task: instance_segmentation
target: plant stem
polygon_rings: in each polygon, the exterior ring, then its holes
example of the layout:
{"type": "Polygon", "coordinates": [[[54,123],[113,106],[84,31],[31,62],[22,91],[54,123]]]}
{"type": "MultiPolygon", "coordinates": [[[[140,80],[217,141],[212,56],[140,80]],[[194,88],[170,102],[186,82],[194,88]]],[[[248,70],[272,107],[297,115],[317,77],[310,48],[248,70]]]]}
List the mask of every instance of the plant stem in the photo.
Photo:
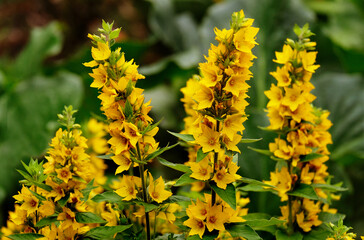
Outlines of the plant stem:
{"type": "MultiPolygon", "coordinates": [[[[143,201],[146,203],[148,203],[146,187],[146,180],[144,176],[144,164],[139,164],[139,170],[142,183],[142,189],[143,201]]],[[[147,240],[150,240],[151,238],[150,229],[150,225],[149,212],[145,212],[146,222],[146,226],[147,240]]],[[[142,161],[141,156],[139,145],[139,143],[138,142],[136,146],[137,150],[138,160],[141,161],[142,161]]]]}
{"type": "MultiPolygon", "coordinates": [[[[216,151],[214,154],[213,172],[213,177],[216,171],[216,169],[215,168],[218,162],[218,154],[216,151]]],[[[216,202],[216,193],[212,188],[211,191],[211,204],[213,207],[216,202]]],[[[220,122],[217,120],[215,121],[217,121],[216,125],[216,129],[219,133],[220,129],[219,131],[220,126],[220,122]]]]}
{"type": "MultiPolygon", "coordinates": [[[[289,210],[288,215],[288,228],[287,232],[289,235],[293,234],[294,230],[293,228],[293,224],[292,207],[292,196],[288,195],[288,212],[289,210]]],[[[290,176],[292,176],[292,166],[291,161],[288,162],[289,172],[290,176]]]]}

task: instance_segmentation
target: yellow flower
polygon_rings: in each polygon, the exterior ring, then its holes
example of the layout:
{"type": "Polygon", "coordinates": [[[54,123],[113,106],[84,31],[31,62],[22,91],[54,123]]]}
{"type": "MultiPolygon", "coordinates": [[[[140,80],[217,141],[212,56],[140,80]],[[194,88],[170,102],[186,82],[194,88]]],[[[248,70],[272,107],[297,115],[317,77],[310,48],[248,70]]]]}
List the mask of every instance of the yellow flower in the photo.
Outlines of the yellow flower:
{"type": "Polygon", "coordinates": [[[293,50],[289,45],[285,44],[283,47],[283,51],[281,52],[275,52],[276,58],[276,60],[273,60],[274,62],[282,64],[285,64],[289,62],[293,59],[294,59],[296,54],[296,50],[293,50]]]}
{"type": "Polygon", "coordinates": [[[124,122],[125,136],[129,141],[132,146],[135,147],[140,138],[142,138],[142,136],[139,132],[138,127],[133,124],[128,122],[124,122]]]}
{"type": "Polygon", "coordinates": [[[13,196],[17,201],[21,202],[20,210],[21,209],[27,211],[27,216],[28,216],[38,210],[39,205],[39,201],[38,198],[33,195],[33,194],[27,187],[23,186],[20,193],[17,195],[13,196]]]}
{"type": "Polygon", "coordinates": [[[98,68],[94,69],[91,70],[94,72],[89,74],[94,80],[90,86],[94,88],[98,88],[98,89],[104,86],[108,79],[108,75],[106,70],[104,66],[104,65],[100,64],[98,68]]]}
{"type": "Polygon", "coordinates": [[[228,171],[224,168],[220,169],[215,173],[213,178],[211,179],[215,181],[218,187],[222,189],[226,189],[227,185],[235,181],[235,179],[233,175],[227,172],[228,171]]]}
{"type": "Polygon", "coordinates": [[[91,51],[93,59],[97,61],[102,61],[108,59],[110,57],[111,51],[108,45],[108,43],[97,42],[97,48],[92,47],[91,51]]]}
{"type": "Polygon", "coordinates": [[[276,186],[275,190],[277,190],[278,194],[281,198],[281,202],[286,201],[288,200],[288,196],[286,193],[291,190],[292,179],[290,174],[289,173],[287,168],[283,166],[279,172],[277,168],[275,172],[271,172],[270,175],[271,180],[269,181],[263,181],[264,183],[276,186]]]}
{"type": "Polygon", "coordinates": [[[151,198],[155,201],[159,203],[163,202],[165,200],[171,196],[173,194],[169,191],[165,190],[165,184],[163,178],[160,176],[157,180],[153,181],[153,178],[150,172],[149,174],[149,178],[150,184],[149,182],[149,187],[148,191],[151,198]]]}
{"type": "Polygon", "coordinates": [[[190,228],[191,228],[189,235],[194,235],[198,234],[202,240],[203,236],[203,235],[205,231],[205,226],[206,224],[201,220],[192,216],[187,220],[183,222],[183,226],[184,225],[190,228]]]}
{"type": "Polygon", "coordinates": [[[221,81],[223,75],[218,73],[221,71],[219,70],[221,69],[214,64],[210,62],[205,62],[207,63],[200,63],[199,67],[200,65],[201,75],[203,76],[201,80],[201,84],[205,85],[207,87],[214,87],[217,83],[217,82],[221,81]]]}
{"type": "Polygon", "coordinates": [[[138,189],[136,189],[141,187],[141,180],[139,177],[133,176],[123,175],[123,177],[121,183],[120,182],[121,187],[115,191],[116,193],[122,197],[123,197],[123,200],[128,201],[132,199],[135,199],[138,192],[138,189]]]}
{"type": "Polygon", "coordinates": [[[130,155],[129,152],[125,152],[111,157],[114,162],[118,165],[119,165],[115,172],[115,174],[118,174],[124,171],[129,170],[129,169],[132,164],[132,162],[129,156],[130,155]]]}
{"type": "Polygon", "coordinates": [[[202,129],[202,133],[198,134],[199,135],[195,134],[194,135],[196,142],[197,143],[202,147],[202,150],[204,153],[212,151],[219,152],[220,150],[220,143],[219,139],[220,137],[220,133],[215,131],[207,126],[206,125],[202,125],[201,127],[202,129]]]}
{"type": "Polygon", "coordinates": [[[198,103],[198,105],[197,109],[199,110],[211,107],[214,100],[214,95],[213,91],[209,88],[202,84],[200,84],[199,90],[195,93],[194,98],[198,103]]]}
{"type": "Polygon", "coordinates": [[[224,231],[225,229],[224,224],[227,220],[229,217],[227,213],[222,211],[222,205],[214,205],[214,206],[210,208],[207,214],[206,219],[206,226],[210,232],[214,230],[215,229],[220,231],[224,231]]]}
{"type": "Polygon", "coordinates": [[[199,200],[201,199],[197,199],[196,204],[192,203],[192,205],[189,205],[188,208],[189,211],[193,217],[201,220],[205,220],[207,216],[207,214],[210,209],[209,205],[201,201],[199,200]]]}
{"type": "Polygon", "coordinates": [[[298,107],[301,104],[305,102],[305,99],[303,95],[301,94],[302,92],[301,88],[296,84],[293,84],[292,88],[286,87],[285,90],[286,93],[282,100],[282,104],[286,105],[287,106],[293,111],[295,111],[298,107]]]}
{"type": "Polygon", "coordinates": [[[193,173],[189,176],[191,177],[200,180],[204,181],[209,180],[213,171],[213,169],[211,165],[209,163],[210,161],[208,156],[207,155],[204,159],[199,162],[192,162],[190,165],[192,172],[193,173]]]}
{"type": "Polygon", "coordinates": [[[250,87],[246,82],[247,79],[248,81],[250,77],[249,75],[233,74],[228,80],[224,89],[226,91],[230,92],[235,96],[239,96],[240,91],[246,92],[249,87],[250,87]]]}
{"type": "Polygon", "coordinates": [[[69,165],[62,168],[58,169],[55,170],[57,174],[57,177],[62,180],[66,183],[68,183],[68,182],[72,177],[72,172],[70,171],[70,167],[69,165]]]}

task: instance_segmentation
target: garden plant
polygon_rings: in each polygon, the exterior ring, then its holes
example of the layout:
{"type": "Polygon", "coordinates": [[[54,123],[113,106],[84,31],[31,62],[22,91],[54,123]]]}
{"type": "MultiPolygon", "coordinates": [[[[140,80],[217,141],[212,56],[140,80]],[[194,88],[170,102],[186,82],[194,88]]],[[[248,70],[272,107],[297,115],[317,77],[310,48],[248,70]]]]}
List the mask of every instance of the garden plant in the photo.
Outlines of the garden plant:
{"type": "Polygon", "coordinates": [[[231,13],[230,28],[213,28],[216,43],[211,43],[204,61],[198,63],[198,73],[188,76],[180,91],[185,112],[184,127],[178,131],[173,129],[164,131],[176,142],[164,145],[157,139],[163,119],[152,119],[153,99],[147,101],[140,83],[149,79],[141,74],[136,61],[130,58],[117,43],[122,28],[113,28],[114,24],[103,21],[98,34],[89,34],[92,58],[78,67],[88,69],[92,81],[88,85],[97,90],[101,113],[90,115],[89,121],[81,124],[76,121],[77,113],[73,106],[66,106],[58,116],[59,127],[50,142],[43,159],[32,159],[21,162],[23,169],[16,169],[23,179],[19,181],[19,192],[13,196],[14,206],[0,231],[0,240],[65,239],[161,239],[191,240],[206,239],[349,240],[358,237],[343,222],[345,216],[332,206],[333,202],[340,201],[340,194],[348,189],[330,173],[327,163],[331,161],[328,145],[333,144],[330,128],[332,124],[329,111],[315,106],[314,101],[317,97],[311,91],[315,89],[315,83],[311,81],[318,68],[316,42],[308,24],[292,26],[295,37],[282,42],[282,51],[275,51],[275,70],[270,73],[270,88],[264,92],[268,102],[265,108],[268,125],[255,125],[253,132],[266,131],[271,137],[267,139],[258,135],[248,138],[245,133],[247,120],[255,114],[246,110],[251,103],[250,82],[256,81],[251,69],[261,60],[253,53],[259,46],[259,28],[255,26],[254,19],[246,17],[242,9],[231,13]],[[259,153],[275,166],[267,178],[251,178],[240,173],[239,169],[256,159],[242,158],[248,151],[259,153]],[[266,202],[275,214],[254,211],[248,206],[260,193],[268,196],[266,202]],[[180,147],[185,153],[184,162],[176,162],[169,153],[180,147]],[[156,166],[168,168],[166,175],[154,170],[156,166]],[[251,143],[260,143],[260,148],[252,147],[251,143]]]}

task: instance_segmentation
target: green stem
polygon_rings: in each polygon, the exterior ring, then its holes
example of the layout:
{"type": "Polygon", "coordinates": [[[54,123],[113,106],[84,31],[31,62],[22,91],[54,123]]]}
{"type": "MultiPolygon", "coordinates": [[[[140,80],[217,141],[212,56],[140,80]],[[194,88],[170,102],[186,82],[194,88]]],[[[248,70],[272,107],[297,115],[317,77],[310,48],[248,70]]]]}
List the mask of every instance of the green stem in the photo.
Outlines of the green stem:
{"type": "MultiPolygon", "coordinates": [[[[146,181],[144,175],[144,164],[139,164],[139,168],[142,184],[142,189],[143,201],[146,203],[148,203],[147,193],[146,189],[147,189],[146,185],[146,181]]],[[[150,225],[149,212],[145,212],[146,222],[146,226],[147,240],[151,240],[150,227],[150,225]]],[[[136,148],[137,146],[137,150],[138,160],[141,161],[142,161],[141,156],[139,145],[139,143],[137,143],[136,148]]]]}
{"type": "MultiPolygon", "coordinates": [[[[293,234],[294,230],[293,226],[293,222],[292,205],[293,197],[289,195],[288,196],[288,228],[287,232],[289,235],[293,234]]],[[[288,163],[288,168],[290,176],[292,176],[292,164],[290,160],[288,163]]]]}
{"type": "MultiPolygon", "coordinates": [[[[215,168],[218,162],[218,154],[216,151],[214,154],[213,172],[213,177],[216,171],[216,169],[215,168]]],[[[216,202],[216,193],[212,188],[211,191],[211,204],[213,207],[216,202]]],[[[219,131],[220,126],[220,122],[217,120],[215,121],[217,121],[216,125],[216,129],[219,133],[220,129],[219,131]]]]}

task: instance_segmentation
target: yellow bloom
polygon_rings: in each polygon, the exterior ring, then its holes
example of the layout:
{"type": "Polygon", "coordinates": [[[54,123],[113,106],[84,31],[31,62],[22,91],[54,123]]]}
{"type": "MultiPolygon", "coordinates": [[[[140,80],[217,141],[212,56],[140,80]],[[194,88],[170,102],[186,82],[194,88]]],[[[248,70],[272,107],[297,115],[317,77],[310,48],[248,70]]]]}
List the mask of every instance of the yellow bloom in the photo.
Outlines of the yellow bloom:
{"type": "Polygon", "coordinates": [[[153,178],[150,172],[149,174],[149,178],[150,184],[149,182],[149,187],[148,191],[151,198],[155,201],[159,203],[163,202],[165,200],[171,196],[173,194],[169,191],[165,190],[165,184],[163,178],[160,176],[157,180],[153,181],[153,178]]]}
{"type": "Polygon", "coordinates": [[[207,87],[214,87],[217,83],[217,82],[221,81],[223,75],[219,74],[220,70],[221,69],[214,64],[210,62],[206,62],[208,63],[200,63],[199,67],[200,65],[201,75],[203,76],[201,80],[201,84],[205,85],[207,87]]]}
{"type": "Polygon", "coordinates": [[[97,48],[92,47],[91,51],[93,59],[97,61],[102,61],[108,59],[110,57],[111,51],[108,45],[108,43],[97,42],[97,48]]]}
{"type": "Polygon", "coordinates": [[[245,128],[243,125],[243,123],[246,119],[247,118],[239,114],[236,114],[232,115],[228,115],[226,119],[224,120],[223,125],[221,132],[223,134],[225,134],[232,140],[234,137],[238,132],[242,132],[245,128]]]}
{"type": "Polygon", "coordinates": [[[192,162],[190,165],[192,172],[193,173],[189,176],[191,177],[200,180],[204,181],[209,180],[213,171],[213,169],[211,165],[209,163],[210,161],[208,156],[207,155],[204,159],[199,162],[192,162]]]}
{"type": "Polygon", "coordinates": [[[220,231],[224,231],[225,229],[224,224],[227,220],[229,217],[227,213],[222,211],[222,205],[214,205],[214,206],[210,208],[207,214],[206,219],[206,226],[210,232],[214,230],[215,229],[220,231]]]}
{"type": "Polygon", "coordinates": [[[235,74],[237,75],[232,75],[228,80],[224,89],[226,91],[230,92],[235,96],[239,96],[240,91],[246,92],[249,87],[250,87],[246,82],[247,79],[248,81],[250,77],[251,76],[247,75],[235,74]]]}
{"type": "Polygon", "coordinates": [[[141,186],[141,180],[139,177],[133,176],[123,175],[123,177],[120,185],[122,186],[114,192],[116,192],[116,193],[122,197],[123,197],[123,200],[128,201],[132,199],[135,199],[138,192],[138,188],[142,187],[141,186]]]}
{"type": "Polygon", "coordinates": [[[130,155],[129,152],[125,152],[111,157],[114,162],[118,165],[119,165],[115,172],[115,174],[118,174],[124,171],[129,170],[130,166],[131,166],[132,162],[129,156],[130,155]]]}
{"type": "Polygon", "coordinates": [[[199,90],[195,93],[194,98],[198,103],[198,105],[197,109],[199,110],[211,107],[214,100],[214,95],[213,91],[209,88],[202,84],[200,84],[199,90]]]}
{"type": "Polygon", "coordinates": [[[129,141],[132,146],[135,147],[140,138],[142,138],[142,136],[139,132],[138,127],[133,124],[128,122],[124,122],[125,136],[129,141]]]}
{"type": "Polygon", "coordinates": [[[233,175],[229,173],[228,173],[226,169],[222,168],[223,169],[220,169],[215,173],[213,178],[211,179],[215,181],[218,187],[222,189],[226,189],[227,185],[235,181],[235,179],[233,175]]]}
{"type": "Polygon", "coordinates": [[[98,68],[94,69],[91,70],[94,72],[89,74],[94,80],[90,86],[94,88],[98,88],[98,89],[104,86],[108,79],[108,75],[106,70],[104,66],[104,65],[100,64],[98,68]]]}
{"type": "Polygon", "coordinates": [[[275,172],[271,172],[270,175],[271,180],[269,181],[263,181],[264,183],[276,186],[275,190],[277,190],[279,196],[281,197],[281,201],[283,202],[288,200],[288,196],[286,193],[291,190],[292,179],[290,174],[289,173],[287,168],[286,167],[282,167],[279,173],[277,168],[275,172]]]}
{"type": "Polygon", "coordinates": [[[302,92],[301,88],[295,84],[293,84],[292,88],[286,87],[285,89],[286,95],[284,96],[281,103],[287,106],[293,111],[295,111],[298,107],[301,104],[305,102],[305,99],[303,95],[301,94],[302,92]]]}
{"type": "Polygon", "coordinates": [[[201,220],[197,218],[191,217],[189,219],[183,222],[183,226],[184,225],[190,228],[191,228],[189,235],[194,235],[198,234],[202,240],[203,236],[203,235],[205,231],[205,226],[206,224],[201,220]]]}
{"type": "Polygon", "coordinates": [[[195,134],[194,135],[196,142],[197,143],[202,147],[202,150],[204,153],[212,151],[219,152],[220,150],[220,143],[219,139],[220,137],[220,133],[215,131],[207,126],[203,125],[201,126],[202,130],[202,133],[198,134],[199,135],[195,134]]]}
{"type": "Polygon", "coordinates": [[[296,50],[293,50],[289,45],[285,44],[283,47],[283,51],[281,52],[275,52],[276,58],[276,60],[273,60],[274,62],[282,64],[285,64],[289,62],[294,59],[296,54],[296,50]]]}
{"type": "Polygon", "coordinates": [[[72,177],[72,172],[70,171],[70,167],[69,165],[62,168],[54,170],[57,172],[57,177],[62,180],[66,183],[68,183],[68,182],[72,177]]]}

